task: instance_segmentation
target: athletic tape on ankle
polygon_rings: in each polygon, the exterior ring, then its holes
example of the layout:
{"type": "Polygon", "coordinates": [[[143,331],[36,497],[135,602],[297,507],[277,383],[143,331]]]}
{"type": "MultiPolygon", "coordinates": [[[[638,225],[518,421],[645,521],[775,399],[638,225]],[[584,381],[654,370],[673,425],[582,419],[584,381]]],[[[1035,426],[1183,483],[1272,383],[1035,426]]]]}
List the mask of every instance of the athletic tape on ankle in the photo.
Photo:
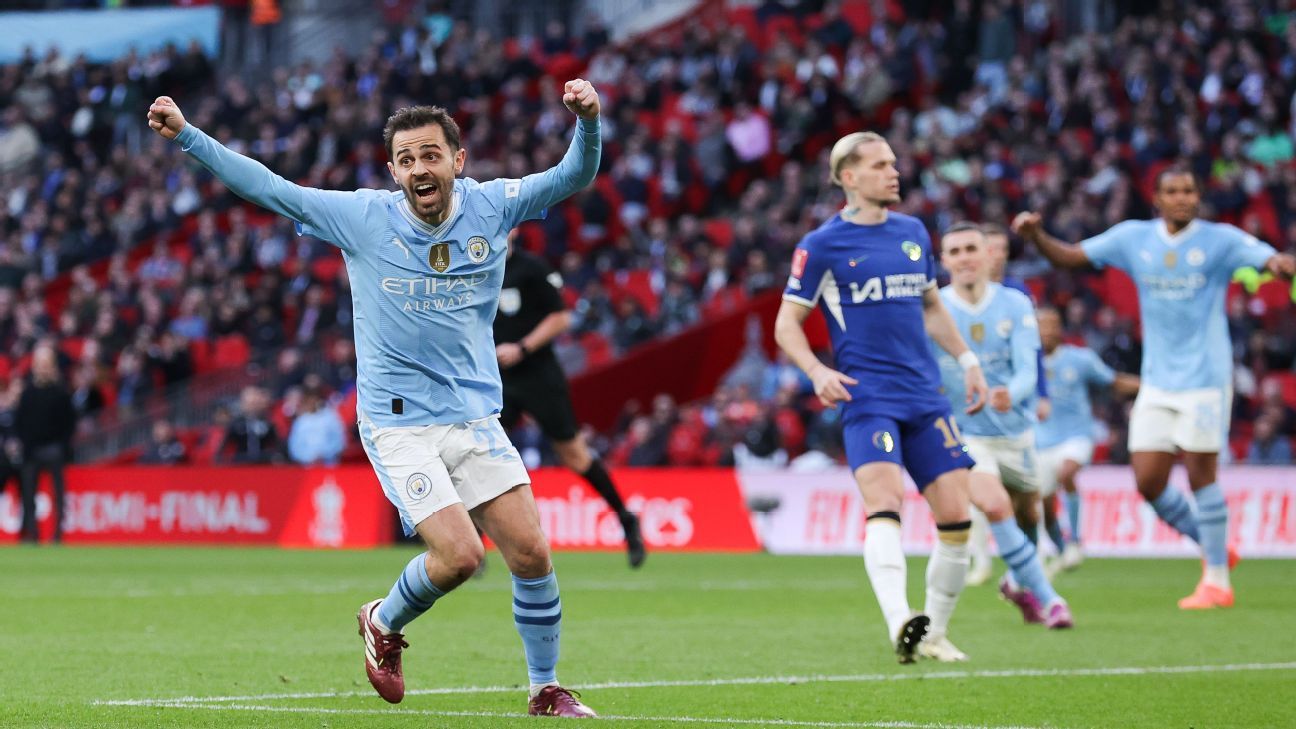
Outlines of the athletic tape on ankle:
{"type": "Polygon", "coordinates": [[[900,524],[901,520],[899,513],[894,511],[880,511],[869,514],[866,518],[866,521],[871,521],[877,519],[888,519],[900,524]]]}
{"type": "Polygon", "coordinates": [[[937,525],[938,533],[938,537],[942,543],[953,545],[959,545],[966,544],[969,539],[969,535],[972,524],[970,520],[964,521],[937,525]]]}

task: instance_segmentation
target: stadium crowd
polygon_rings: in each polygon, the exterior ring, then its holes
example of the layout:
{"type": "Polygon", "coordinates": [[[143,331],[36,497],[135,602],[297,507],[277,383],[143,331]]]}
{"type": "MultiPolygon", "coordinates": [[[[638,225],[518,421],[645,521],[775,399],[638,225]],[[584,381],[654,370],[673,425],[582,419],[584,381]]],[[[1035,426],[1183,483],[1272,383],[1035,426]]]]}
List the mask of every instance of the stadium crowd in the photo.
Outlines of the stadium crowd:
{"type": "MultiPolygon", "coordinates": [[[[499,38],[442,15],[412,18],[353,57],[341,53],[251,79],[221,75],[197,47],[128,55],[104,65],[42,49],[0,71],[0,376],[10,380],[3,403],[13,403],[34,347],[57,347],[84,429],[99,410],[137,410],[145,399],[196,374],[257,360],[274,375],[255,394],[245,392],[220,443],[203,446],[211,458],[282,460],[299,413],[354,413],[349,289],[336,252],[320,241],[294,236],[290,223],[255,214],[146,130],[145,102],[162,93],[177,97],[195,124],[291,180],[322,188],[391,187],[379,133],[389,111],[409,103],[446,105],[461,123],[472,178],[515,177],[555,164],[565,150],[570,121],[558,100],[559,80],[579,72],[607,98],[603,171],[593,186],[520,233],[521,244],[549,258],[561,273],[576,322],[559,355],[575,371],[781,287],[793,246],[840,205],[840,194],[827,183],[826,150],[840,134],[866,127],[884,133],[897,154],[904,200],[897,209],[922,218],[934,233],[957,219],[1003,222],[1021,208],[1044,211],[1062,238],[1076,241],[1129,217],[1150,217],[1149,182],[1167,163],[1185,159],[1205,182],[1203,216],[1233,222],[1284,250],[1296,241],[1296,16],[1285,2],[1184,2],[1158,16],[1156,3],[1078,3],[1041,0],[956,0],[942,16],[927,2],[764,2],[617,43],[596,23],[574,34],[554,22],[539,37],[499,38]],[[275,435],[273,444],[247,437],[248,420],[275,435]]],[[[789,365],[750,352],[709,402],[630,404],[614,433],[593,434],[614,463],[638,465],[833,461],[841,454],[834,413],[816,408],[806,380],[789,365]]],[[[1228,305],[1237,362],[1236,457],[1289,463],[1296,429],[1296,320],[1284,289],[1281,296],[1232,297],[1228,305]]],[[[1052,271],[1030,250],[1018,250],[1010,267],[1064,313],[1070,339],[1086,342],[1119,371],[1138,371],[1137,323],[1117,313],[1106,277],[1052,271]]],[[[1123,460],[1125,404],[1104,400],[1099,409],[1111,432],[1109,459],[1123,460]]],[[[519,449],[541,458],[538,434],[517,432],[519,449]]],[[[160,425],[153,453],[179,438],[160,425]]]]}

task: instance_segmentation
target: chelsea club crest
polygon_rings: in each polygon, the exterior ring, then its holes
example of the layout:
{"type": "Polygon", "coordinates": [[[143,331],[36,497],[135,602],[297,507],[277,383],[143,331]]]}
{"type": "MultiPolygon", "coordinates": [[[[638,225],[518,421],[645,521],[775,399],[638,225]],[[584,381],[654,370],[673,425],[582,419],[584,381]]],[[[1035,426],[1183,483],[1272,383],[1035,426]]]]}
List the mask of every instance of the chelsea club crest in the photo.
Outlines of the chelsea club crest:
{"type": "Polygon", "coordinates": [[[480,263],[486,260],[490,250],[488,242],[484,237],[478,236],[472,236],[467,243],[467,253],[470,260],[474,263],[480,263]]]}

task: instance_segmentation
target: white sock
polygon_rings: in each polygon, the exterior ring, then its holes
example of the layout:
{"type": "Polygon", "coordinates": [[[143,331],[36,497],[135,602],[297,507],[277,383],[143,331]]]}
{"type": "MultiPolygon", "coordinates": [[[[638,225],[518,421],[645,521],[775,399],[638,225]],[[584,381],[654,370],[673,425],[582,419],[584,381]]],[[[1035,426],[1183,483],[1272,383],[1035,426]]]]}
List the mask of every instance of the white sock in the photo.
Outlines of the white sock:
{"type": "Polygon", "coordinates": [[[974,506],[970,506],[970,515],[972,526],[969,535],[968,549],[972,564],[978,566],[989,565],[990,561],[989,536],[989,523],[986,515],[974,506]]]}
{"type": "Polygon", "coordinates": [[[1231,585],[1230,580],[1228,565],[1220,565],[1218,566],[1206,566],[1203,580],[1208,584],[1225,589],[1229,589],[1231,585]]]}
{"type": "Polygon", "coordinates": [[[942,635],[947,632],[948,624],[965,583],[969,563],[968,548],[965,544],[948,544],[938,540],[928,563],[926,575],[926,590],[925,613],[931,618],[929,632],[942,635]]]}
{"type": "Polygon", "coordinates": [[[902,548],[900,523],[888,518],[875,518],[867,521],[863,554],[867,573],[873,590],[881,608],[887,628],[889,640],[894,643],[904,624],[911,616],[907,595],[905,555],[902,548]]]}
{"type": "Polygon", "coordinates": [[[545,688],[552,686],[560,686],[556,681],[555,682],[536,684],[531,684],[529,690],[529,698],[534,698],[545,688]]]}
{"type": "Polygon", "coordinates": [[[381,603],[380,601],[370,612],[370,621],[385,635],[390,635],[395,632],[382,621],[378,608],[381,603]]]}

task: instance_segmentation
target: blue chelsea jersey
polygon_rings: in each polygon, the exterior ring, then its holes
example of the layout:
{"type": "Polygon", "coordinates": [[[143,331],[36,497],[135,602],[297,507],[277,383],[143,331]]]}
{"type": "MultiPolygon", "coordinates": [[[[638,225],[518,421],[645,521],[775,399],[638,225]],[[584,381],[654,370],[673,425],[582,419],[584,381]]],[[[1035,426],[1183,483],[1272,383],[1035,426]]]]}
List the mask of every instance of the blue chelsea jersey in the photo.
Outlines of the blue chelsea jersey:
{"type": "Polygon", "coordinates": [[[1242,267],[1262,267],[1275,252],[1273,248],[1231,225],[1195,220],[1175,235],[1171,235],[1162,219],[1126,221],[1080,244],[1089,260],[1098,267],[1115,266],[1133,277],[1138,293],[1143,333],[1143,359],[1141,376],[1144,385],[1171,391],[1225,387],[1231,382],[1232,356],[1224,300],[1233,271],[1242,267]]]}
{"type": "MultiPolygon", "coordinates": [[[[1007,387],[1012,403],[1011,409],[1005,414],[996,410],[988,404],[976,414],[960,416],[959,423],[964,434],[992,437],[1018,435],[1035,426],[1036,417],[1038,357],[1040,342],[1033,305],[1024,294],[990,281],[980,301],[970,304],[957,294],[952,285],[942,288],[940,293],[963,338],[979,359],[989,388],[1007,387]]],[[[965,408],[966,397],[964,373],[957,360],[941,351],[938,356],[944,389],[952,407],[965,408]]],[[[933,341],[932,350],[938,349],[933,341]]]]}
{"type": "Polygon", "coordinates": [[[937,285],[930,238],[922,222],[912,217],[890,211],[884,223],[860,226],[837,215],[806,236],[796,248],[784,299],[807,307],[820,307],[825,315],[833,348],[836,369],[860,381],[848,389],[853,399],[845,407],[865,413],[904,420],[945,410],[938,371],[926,341],[923,296],[937,285]]]}

